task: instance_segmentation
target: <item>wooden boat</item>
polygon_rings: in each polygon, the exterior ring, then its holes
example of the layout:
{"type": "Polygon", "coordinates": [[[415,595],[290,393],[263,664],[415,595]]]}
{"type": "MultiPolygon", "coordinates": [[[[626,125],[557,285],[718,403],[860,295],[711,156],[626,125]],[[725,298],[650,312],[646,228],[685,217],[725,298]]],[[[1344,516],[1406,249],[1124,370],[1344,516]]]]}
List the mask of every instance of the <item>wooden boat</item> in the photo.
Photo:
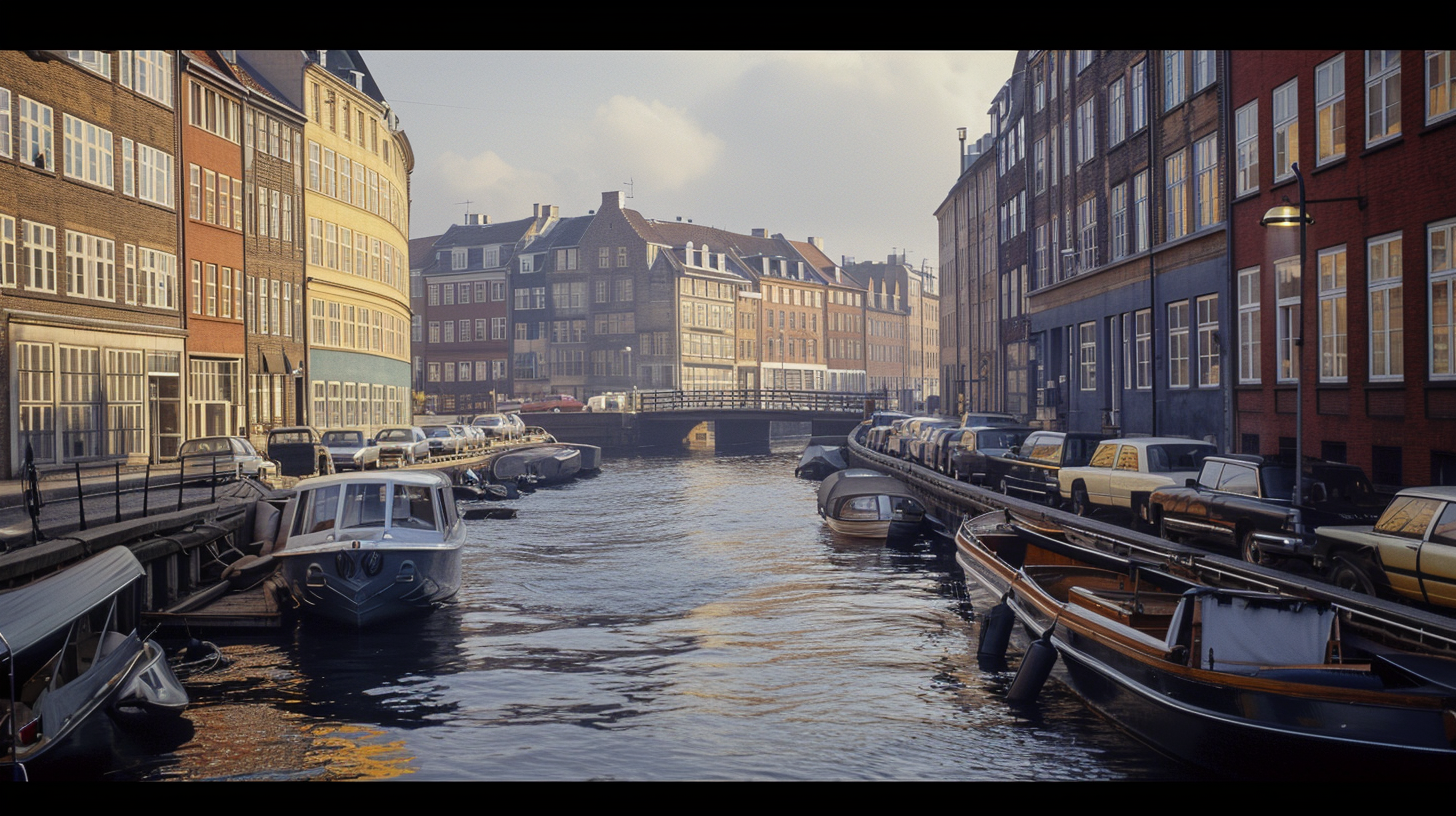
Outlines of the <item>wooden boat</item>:
{"type": "Polygon", "coordinates": [[[0,594],[0,652],[7,692],[0,702],[0,761],[15,767],[50,756],[92,724],[106,719],[98,713],[178,714],[188,703],[187,693],[169,667],[162,649],[154,641],[141,639],[134,628],[120,623],[135,616],[125,599],[146,573],[136,557],[125,547],[114,547],[43,580],[0,594]]]}
{"type": "Polygon", "coordinates": [[[271,554],[279,562],[285,582],[305,613],[346,624],[362,627],[409,614],[427,611],[454,597],[461,585],[461,550],[465,537],[464,524],[457,511],[450,479],[438,471],[378,471],[301,480],[284,513],[285,545],[271,554]]]}
{"type": "Polygon", "coordinates": [[[819,513],[833,531],[850,536],[879,539],[894,537],[912,536],[920,532],[926,509],[903,482],[870,469],[851,468],[828,475],[820,485],[817,502],[819,513]]]}
{"type": "Polygon", "coordinates": [[[1003,598],[1031,637],[1049,642],[1061,659],[1069,686],[1092,706],[1128,732],[1169,755],[1233,776],[1293,779],[1362,777],[1440,778],[1456,769],[1456,660],[1404,653],[1362,654],[1340,640],[1339,612],[1326,602],[1269,593],[1214,588],[1179,577],[1162,564],[1085,548],[1006,523],[1003,517],[968,520],[957,533],[957,560],[968,578],[1003,598]]]}

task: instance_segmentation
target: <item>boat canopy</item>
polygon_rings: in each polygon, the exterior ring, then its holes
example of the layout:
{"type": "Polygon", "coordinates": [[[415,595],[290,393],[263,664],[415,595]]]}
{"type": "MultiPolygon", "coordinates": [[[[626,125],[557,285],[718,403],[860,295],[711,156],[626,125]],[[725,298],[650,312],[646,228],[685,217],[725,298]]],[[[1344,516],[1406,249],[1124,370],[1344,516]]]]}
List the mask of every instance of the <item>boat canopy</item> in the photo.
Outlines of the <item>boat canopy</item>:
{"type": "Polygon", "coordinates": [[[821,512],[832,512],[845,497],[855,496],[884,495],[894,497],[905,497],[913,499],[914,495],[906,485],[898,479],[869,469],[849,469],[839,471],[828,476],[821,484],[818,494],[818,505],[821,512]]]}
{"type": "Polygon", "coordinates": [[[0,595],[0,659],[20,653],[70,625],[88,611],[111,598],[145,573],[143,567],[132,552],[124,547],[113,547],[47,578],[0,595]]]}
{"type": "Polygon", "coordinates": [[[1336,613],[1333,607],[1308,600],[1255,592],[1201,588],[1187,591],[1170,627],[1170,643],[1175,640],[1185,617],[1192,615],[1192,603],[1201,603],[1202,647],[1197,658],[1200,668],[1239,674],[1254,674],[1263,667],[1314,665],[1325,664],[1336,613]]]}

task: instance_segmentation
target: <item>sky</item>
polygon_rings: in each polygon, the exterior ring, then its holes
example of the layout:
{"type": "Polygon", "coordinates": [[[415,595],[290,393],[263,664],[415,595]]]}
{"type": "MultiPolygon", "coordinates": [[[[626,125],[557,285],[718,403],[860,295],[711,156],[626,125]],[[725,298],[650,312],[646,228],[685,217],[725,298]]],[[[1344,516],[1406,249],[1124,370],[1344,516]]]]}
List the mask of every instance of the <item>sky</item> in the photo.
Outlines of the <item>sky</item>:
{"type": "Polygon", "coordinates": [[[938,230],[934,213],[959,175],[957,127],[967,127],[969,143],[988,131],[990,101],[1010,76],[1016,52],[893,52],[655,51],[651,52],[363,51],[364,60],[408,137],[416,159],[411,182],[411,238],[439,235],[469,212],[501,222],[529,217],[534,204],[558,205],[561,216],[585,215],[599,207],[603,191],[624,191],[627,206],[654,220],[683,220],[745,234],[759,227],[797,241],[819,236],[830,259],[882,260],[901,252],[912,266],[938,265],[938,230]]]}

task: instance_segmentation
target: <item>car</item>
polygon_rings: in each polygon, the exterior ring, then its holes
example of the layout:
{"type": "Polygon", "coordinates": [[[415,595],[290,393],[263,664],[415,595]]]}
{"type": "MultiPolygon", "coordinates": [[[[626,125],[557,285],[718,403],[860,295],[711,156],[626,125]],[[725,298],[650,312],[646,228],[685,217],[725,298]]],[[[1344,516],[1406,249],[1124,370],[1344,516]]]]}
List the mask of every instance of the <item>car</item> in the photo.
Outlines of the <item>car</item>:
{"type": "Polygon", "coordinates": [[[590,397],[587,402],[586,412],[621,412],[627,410],[628,400],[626,393],[606,393],[590,397]]]}
{"type": "Polygon", "coordinates": [[[488,439],[511,439],[520,437],[523,425],[511,419],[515,416],[497,413],[476,416],[472,421],[472,426],[481,429],[488,439]]]}
{"type": "Polygon", "coordinates": [[[955,419],[941,418],[923,421],[919,424],[913,436],[906,439],[903,448],[903,458],[926,467],[932,467],[933,461],[932,456],[928,455],[931,450],[930,444],[932,436],[935,432],[946,429],[953,429],[958,427],[955,419]]]}
{"type": "Polygon", "coordinates": [[[1158,437],[1138,437],[1103,441],[1097,446],[1087,466],[1061,468],[1058,478],[1061,497],[1077,515],[1089,516],[1096,507],[1117,507],[1131,510],[1135,518],[1146,523],[1148,519],[1148,496],[1158,488],[1185,484],[1187,480],[1198,476],[1203,458],[1217,453],[1217,447],[1207,442],[1180,438],[1158,437]]]}
{"type": "Polygon", "coordinates": [[[269,458],[279,463],[280,474],[284,476],[302,477],[318,475],[328,475],[333,473],[333,460],[328,448],[324,446],[318,432],[310,426],[294,426],[270,429],[267,441],[267,453],[269,458]]]}
{"type": "Polygon", "coordinates": [[[1373,525],[1332,525],[1316,527],[1317,548],[1327,568],[1328,579],[1337,586],[1371,595],[1389,593],[1408,599],[1443,607],[1456,607],[1456,486],[1410,487],[1400,490],[1373,525]]]}
{"type": "Polygon", "coordinates": [[[886,438],[884,452],[898,458],[908,458],[910,453],[910,443],[918,435],[920,427],[927,422],[943,423],[941,418],[929,416],[917,416],[902,420],[897,420],[891,423],[892,430],[886,438]]]}
{"type": "Polygon", "coordinates": [[[1028,426],[978,426],[967,429],[948,452],[948,463],[949,475],[958,480],[977,485],[987,484],[988,458],[1005,455],[1010,449],[1021,444],[1035,429],[1028,426]]]}
{"type": "Polygon", "coordinates": [[[383,429],[375,437],[381,452],[381,462],[398,464],[413,464],[430,458],[430,445],[421,426],[396,426],[383,429]]]}
{"type": "Polygon", "coordinates": [[[1223,454],[1204,458],[1198,478],[1187,480],[1184,486],[1160,487],[1149,496],[1149,519],[1163,538],[1237,549],[1246,562],[1272,566],[1289,557],[1310,562],[1316,569],[1324,566],[1317,547],[1315,528],[1327,525],[1373,524],[1386,506],[1388,497],[1376,493],[1361,468],[1349,464],[1308,459],[1304,464],[1304,495],[1301,502],[1293,502],[1294,469],[1291,463],[1272,457],[1247,454],[1223,454]]]}
{"type": "Polygon", "coordinates": [[[1084,432],[1037,431],[1027,436],[1022,444],[1011,449],[1005,454],[988,458],[989,477],[1003,494],[1022,496],[1057,508],[1060,504],[1058,474],[1061,468],[1081,466],[1088,463],[1097,444],[1108,437],[1103,434],[1084,432]]]}
{"type": "Polygon", "coordinates": [[[1022,426],[1021,421],[1011,414],[995,412],[969,412],[962,413],[961,422],[962,427],[995,426],[1022,426]]]}
{"type": "Polygon", "coordinates": [[[187,479],[215,472],[233,478],[244,476],[267,481],[280,473],[278,464],[260,455],[246,438],[235,436],[215,436],[188,440],[181,445],[178,456],[187,479]]]}
{"type": "Polygon", "coordinates": [[[328,449],[333,460],[335,471],[378,469],[381,451],[373,438],[366,438],[363,431],[352,429],[332,429],[324,431],[321,435],[322,442],[328,449]]]}
{"type": "Polygon", "coordinates": [[[563,412],[579,412],[585,409],[586,405],[570,395],[559,394],[555,395],[548,395],[524,404],[519,409],[521,413],[546,412],[558,413],[563,412]]]}
{"type": "Polygon", "coordinates": [[[462,451],[464,442],[463,438],[449,424],[434,424],[420,426],[428,441],[430,457],[453,455],[462,451]]]}

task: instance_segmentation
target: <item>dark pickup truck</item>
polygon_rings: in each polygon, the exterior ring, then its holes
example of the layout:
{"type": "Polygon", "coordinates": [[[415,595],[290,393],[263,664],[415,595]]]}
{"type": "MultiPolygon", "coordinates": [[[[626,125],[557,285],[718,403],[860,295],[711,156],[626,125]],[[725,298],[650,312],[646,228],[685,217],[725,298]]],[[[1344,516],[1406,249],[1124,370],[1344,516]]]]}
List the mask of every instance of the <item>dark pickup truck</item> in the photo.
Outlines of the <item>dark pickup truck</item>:
{"type": "Polygon", "coordinates": [[[1294,473],[1292,465],[1261,456],[1227,454],[1204,458],[1199,478],[1187,480],[1186,486],[1157,488],[1148,498],[1150,517],[1162,537],[1171,541],[1184,540],[1237,548],[1246,562],[1268,564],[1289,556],[1309,561],[1317,568],[1323,568],[1314,533],[1315,527],[1333,524],[1369,524],[1379,517],[1389,498],[1375,492],[1362,470],[1353,465],[1321,461],[1306,461],[1304,479],[1305,501],[1295,508],[1292,501],[1294,473]]]}
{"type": "Polygon", "coordinates": [[[1061,467],[1079,467],[1088,463],[1098,444],[1106,435],[1084,432],[1039,431],[1029,434],[1019,446],[1014,446],[1004,455],[986,457],[985,483],[996,486],[1001,493],[1044,503],[1052,507],[1060,506],[1059,473],[1061,467]]]}

